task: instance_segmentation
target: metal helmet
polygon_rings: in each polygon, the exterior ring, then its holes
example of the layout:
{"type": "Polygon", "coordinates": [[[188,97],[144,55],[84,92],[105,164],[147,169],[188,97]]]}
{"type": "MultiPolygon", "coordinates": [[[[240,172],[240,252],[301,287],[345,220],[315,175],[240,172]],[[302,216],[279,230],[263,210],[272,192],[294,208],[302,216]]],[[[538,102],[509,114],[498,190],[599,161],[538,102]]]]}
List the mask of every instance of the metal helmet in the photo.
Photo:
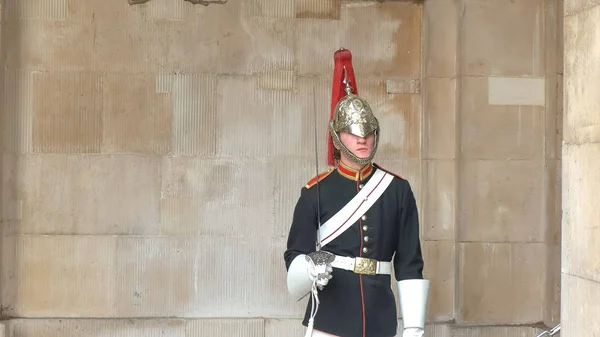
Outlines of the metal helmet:
{"type": "Polygon", "coordinates": [[[363,98],[353,93],[354,90],[350,84],[346,67],[344,65],[344,80],[346,96],[340,99],[332,112],[333,116],[329,124],[329,130],[334,144],[336,144],[341,150],[333,149],[333,158],[340,160],[340,150],[344,152],[350,159],[360,164],[368,164],[373,159],[378,147],[380,126],[378,120],[373,113],[369,103],[363,98]],[[366,137],[372,133],[374,133],[375,140],[373,149],[369,156],[365,158],[358,157],[347,148],[341,141],[340,136],[340,132],[346,132],[361,137],[366,137]]]}

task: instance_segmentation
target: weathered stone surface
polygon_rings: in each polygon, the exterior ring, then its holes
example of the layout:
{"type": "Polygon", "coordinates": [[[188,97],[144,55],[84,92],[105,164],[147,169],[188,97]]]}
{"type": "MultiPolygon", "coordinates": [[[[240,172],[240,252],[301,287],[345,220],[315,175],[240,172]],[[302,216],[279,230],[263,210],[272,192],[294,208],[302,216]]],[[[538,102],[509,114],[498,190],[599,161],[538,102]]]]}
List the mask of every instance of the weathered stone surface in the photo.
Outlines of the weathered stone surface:
{"type": "MultiPolygon", "coordinates": [[[[217,150],[217,134],[216,129],[218,124],[217,109],[217,91],[218,79],[217,75],[193,74],[167,74],[163,73],[157,75],[155,79],[154,97],[159,100],[162,113],[156,116],[169,123],[162,123],[162,127],[155,131],[153,137],[162,140],[162,144],[167,144],[173,155],[200,156],[215,157],[217,150]],[[168,108],[163,107],[168,100],[168,108]]],[[[162,155],[166,147],[156,140],[145,146],[153,146],[163,150],[162,155]]]]}
{"type": "Polygon", "coordinates": [[[600,329],[600,322],[597,318],[600,311],[600,282],[569,274],[568,272],[563,271],[562,276],[562,295],[561,324],[561,332],[560,336],[597,336],[600,329]]]}
{"type": "Polygon", "coordinates": [[[27,153],[33,151],[32,136],[34,109],[33,90],[34,76],[33,72],[25,70],[3,70],[4,80],[4,90],[2,97],[0,116],[2,116],[2,124],[6,127],[2,134],[2,148],[5,152],[12,153],[27,153]]]}
{"type": "Polygon", "coordinates": [[[250,17],[279,18],[295,18],[296,7],[299,3],[295,0],[280,0],[278,1],[264,0],[243,1],[243,12],[250,17]]]}
{"type": "Polygon", "coordinates": [[[425,160],[423,163],[424,167],[423,208],[421,211],[423,215],[423,225],[422,223],[423,238],[427,240],[454,240],[455,236],[456,198],[455,194],[456,182],[455,174],[456,170],[454,160],[425,160]]]}
{"type": "Polygon", "coordinates": [[[545,242],[546,235],[545,230],[546,224],[542,221],[541,213],[544,203],[542,199],[543,193],[543,163],[530,161],[500,161],[471,160],[462,162],[461,169],[460,206],[460,222],[459,241],[508,242],[545,242]]]}
{"type": "Polygon", "coordinates": [[[571,1],[566,1],[564,5],[564,10],[565,16],[572,16],[576,15],[580,12],[584,12],[599,5],[600,5],[600,0],[573,0],[571,1]]]}
{"type": "Polygon", "coordinates": [[[423,129],[424,137],[422,138],[424,151],[423,158],[456,158],[456,127],[457,123],[456,110],[456,80],[448,78],[431,78],[424,81],[424,102],[423,110],[424,116],[423,120],[424,125],[423,129]]]}
{"type": "Polygon", "coordinates": [[[455,272],[456,268],[455,241],[424,241],[422,246],[425,264],[424,277],[430,280],[430,288],[428,301],[427,316],[427,321],[438,322],[449,321],[454,319],[454,306],[456,277],[455,272]]]}
{"type": "Polygon", "coordinates": [[[396,94],[388,95],[385,81],[365,79],[358,84],[358,93],[367,100],[371,106],[375,115],[379,121],[381,130],[377,158],[386,159],[409,158],[420,158],[421,150],[420,141],[422,106],[421,97],[418,95],[404,94],[396,94]]]}
{"type": "MultiPolygon", "coordinates": [[[[138,153],[149,154],[153,153],[162,155],[171,152],[172,146],[172,129],[177,135],[186,134],[180,130],[173,128],[175,118],[170,95],[165,93],[156,92],[156,77],[150,74],[130,75],[105,74],[102,78],[102,127],[103,131],[102,152],[115,153],[138,153]]],[[[197,97],[199,91],[192,94],[197,97]]],[[[192,114],[198,111],[192,110],[192,114]]],[[[193,122],[186,125],[193,125],[193,122]]],[[[196,114],[196,119],[200,119],[196,114]]]]}
{"type": "Polygon", "coordinates": [[[600,4],[588,10],[582,11],[574,15],[565,17],[564,25],[565,45],[565,73],[564,77],[565,87],[565,100],[564,139],[566,143],[575,143],[600,142],[600,115],[597,110],[600,105],[600,96],[591,93],[600,91],[600,83],[598,79],[600,75],[600,32],[597,28],[597,24],[600,19],[600,4]]]}
{"type": "Polygon", "coordinates": [[[271,197],[274,192],[274,168],[271,161],[263,160],[225,158],[221,159],[205,159],[186,157],[163,158],[161,198],[161,235],[184,235],[218,237],[272,237],[274,233],[273,221],[275,204],[271,197]]]}
{"type": "Polygon", "coordinates": [[[461,129],[461,148],[462,154],[465,158],[482,159],[522,159],[531,160],[543,157],[544,111],[542,107],[530,106],[496,105],[488,105],[488,79],[480,77],[474,78],[469,77],[462,80],[461,129]]]}
{"type": "Polygon", "coordinates": [[[493,105],[535,106],[545,106],[546,102],[546,78],[510,77],[496,77],[488,77],[488,104],[493,105]]]}
{"type": "Polygon", "coordinates": [[[14,268],[14,277],[17,283],[14,292],[14,300],[9,304],[14,316],[37,317],[97,317],[108,316],[114,313],[114,305],[116,290],[122,286],[115,276],[117,260],[127,255],[117,255],[117,238],[113,236],[24,235],[16,237],[16,257],[14,268]]]}
{"type": "Polygon", "coordinates": [[[22,219],[19,227],[11,229],[11,232],[42,234],[129,234],[152,235],[158,233],[160,196],[160,159],[156,158],[122,155],[87,156],[69,155],[36,155],[15,157],[10,155],[4,155],[4,182],[13,188],[5,191],[5,201],[11,200],[18,205],[17,219],[22,219]]]}
{"type": "Polygon", "coordinates": [[[453,332],[452,337],[525,337],[536,336],[543,331],[539,329],[530,327],[515,327],[507,326],[505,327],[472,327],[456,328],[453,332]]]}
{"type": "Polygon", "coordinates": [[[458,281],[459,285],[457,322],[467,324],[533,324],[542,320],[544,307],[547,254],[546,245],[542,243],[461,243],[459,251],[460,264],[458,281]]]}
{"type": "Polygon", "coordinates": [[[542,2],[537,0],[508,2],[488,0],[484,1],[476,0],[465,0],[462,10],[462,23],[461,30],[462,38],[460,58],[464,75],[471,76],[544,76],[544,27],[542,2]]]}
{"type": "Polygon", "coordinates": [[[434,1],[424,1],[423,8],[423,21],[424,51],[423,58],[425,78],[436,77],[454,78],[457,73],[459,25],[459,1],[453,0],[436,0],[434,1]]]}
{"type": "Polygon", "coordinates": [[[295,17],[301,19],[316,19],[335,20],[339,20],[341,11],[342,4],[341,0],[295,0],[295,17]]]}
{"type": "Polygon", "coordinates": [[[420,59],[420,33],[421,29],[420,6],[415,4],[400,2],[375,2],[371,3],[351,2],[341,7],[341,20],[301,20],[295,28],[296,54],[299,75],[324,75],[331,76],[333,61],[333,52],[342,47],[349,49],[353,54],[353,63],[357,78],[374,77],[418,77],[420,73],[419,69],[420,59]],[[378,25],[371,24],[376,16],[378,25]]]}
{"type": "Polygon", "coordinates": [[[285,248],[285,240],[252,240],[241,238],[208,236],[198,238],[170,237],[145,238],[131,237],[119,239],[118,248],[119,260],[115,275],[120,280],[113,317],[232,317],[269,317],[274,318],[299,317],[305,308],[306,301],[294,302],[287,292],[285,282],[285,268],[282,254],[285,248]],[[235,263],[216,263],[228,256],[235,259],[235,263]],[[246,278],[249,282],[238,282],[246,278]],[[209,269],[212,275],[206,274],[209,269]]]}
{"type": "Polygon", "coordinates": [[[34,73],[32,87],[32,103],[33,113],[32,136],[33,152],[66,152],[95,153],[100,152],[103,126],[102,105],[102,79],[97,73],[76,73],[34,73]]]}
{"type": "Polygon", "coordinates": [[[65,336],[76,337],[102,337],[106,336],[121,337],[159,337],[163,336],[178,337],[227,336],[254,337],[264,337],[264,323],[262,319],[210,319],[188,320],[164,318],[166,319],[139,320],[135,319],[122,320],[118,319],[106,319],[102,320],[86,319],[19,319],[10,321],[11,336],[28,337],[61,337],[65,336]]]}
{"type": "Polygon", "coordinates": [[[565,145],[563,161],[563,204],[562,237],[563,248],[562,255],[562,272],[575,276],[595,281],[600,283],[600,254],[595,254],[600,240],[600,233],[599,229],[600,209],[598,205],[597,198],[600,187],[600,181],[597,177],[600,169],[600,142],[582,145],[565,145]]]}
{"type": "MultiPolygon", "coordinates": [[[[49,4],[38,8],[34,11],[29,11],[30,14],[38,13],[27,19],[18,19],[14,17],[10,19],[19,21],[11,24],[11,31],[18,31],[18,33],[6,34],[3,38],[9,45],[18,46],[18,48],[6,48],[6,66],[11,69],[31,69],[45,71],[53,70],[74,71],[91,71],[92,61],[95,55],[94,34],[94,26],[89,24],[82,24],[76,20],[59,20],[66,15],[66,8],[60,5],[66,5],[66,1],[52,0],[53,5],[63,7],[54,7],[49,4]]],[[[27,1],[31,5],[21,8],[34,8],[31,1],[27,1]]],[[[14,2],[10,7],[15,6],[14,2]]]]}

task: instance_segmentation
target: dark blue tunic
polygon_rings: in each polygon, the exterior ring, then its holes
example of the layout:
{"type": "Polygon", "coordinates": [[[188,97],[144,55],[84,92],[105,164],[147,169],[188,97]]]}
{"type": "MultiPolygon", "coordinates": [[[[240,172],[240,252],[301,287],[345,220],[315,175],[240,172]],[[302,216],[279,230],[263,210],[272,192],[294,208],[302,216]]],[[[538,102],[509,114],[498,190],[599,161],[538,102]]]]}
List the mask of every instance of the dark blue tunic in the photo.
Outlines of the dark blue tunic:
{"type": "MultiPolygon", "coordinates": [[[[380,261],[393,261],[395,280],[414,279],[422,279],[423,263],[419,238],[418,213],[414,196],[408,181],[396,175],[386,190],[365,215],[322,249],[341,256],[370,258],[380,261]]],[[[314,324],[314,329],[338,336],[349,337],[388,337],[395,336],[397,331],[397,308],[390,275],[363,275],[341,269],[333,268],[332,278],[319,294],[320,303],[314,324]]],[[[317,223],[317,190],[320,195],[321,225],[334,215],[350,201],[370,179],[375,171],[381,169],[377,164],[367,166],[359,172],[341,164],[337,168],[320,180],[317,188],[314,183],[314,179],[301,189],[300,196],[295,208],[284,257],[287,270],[296,256],[315,251],[317,223]]],[[[303,325],[307,325],[311,309],[311,300],[309,295],[303,325]]]]}

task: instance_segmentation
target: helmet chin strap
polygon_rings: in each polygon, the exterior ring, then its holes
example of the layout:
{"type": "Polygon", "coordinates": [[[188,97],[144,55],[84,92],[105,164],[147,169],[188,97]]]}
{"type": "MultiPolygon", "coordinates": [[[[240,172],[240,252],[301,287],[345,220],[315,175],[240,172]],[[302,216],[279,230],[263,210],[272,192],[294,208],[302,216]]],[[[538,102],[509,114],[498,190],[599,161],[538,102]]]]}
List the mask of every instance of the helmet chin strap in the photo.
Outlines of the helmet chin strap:
{"type": "Polygon", "coordinates": [[[332,122],[330,124],[331,134],[333,141],[342,152],[348,156],[350,160],[359,164],[365,165],[371,162],[375,155],[377,151],[378,147],[379,137],[378,136],[379,130],[376,131],[374,135],[375,140],[373,149],[368,157],[364,158],[360,158],[353,153],[342,143],[338,133],[334,130],[332,122]]]}

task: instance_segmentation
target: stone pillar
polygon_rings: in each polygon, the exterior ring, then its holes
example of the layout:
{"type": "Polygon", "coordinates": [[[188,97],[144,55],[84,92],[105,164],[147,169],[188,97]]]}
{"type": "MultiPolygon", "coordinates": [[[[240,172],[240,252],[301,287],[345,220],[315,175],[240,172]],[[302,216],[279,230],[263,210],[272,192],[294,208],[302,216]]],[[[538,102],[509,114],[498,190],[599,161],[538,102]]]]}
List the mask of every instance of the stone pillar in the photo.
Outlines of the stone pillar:
{"type": "Polygon", "coordinates": [[[564,20],[564,65],[565,69],[564,104],[565,117],[564,122],[563,164],[562,277],[561,299],[562,303],[561,314],[562,327],[561,336],[596,336],[600,330],[600,322],[597,318],[600,311],[600,258],[598,246],[600,242],[600,210],[598,199],[600,187],[600,97],[598,93],[600,89],[600,4],[591,4],[585,1],[565,1],[564,20]]]}
{"type": "Polygon", "coordinates": [[[561,5],[556,2],[533,0],[514,2],[458,0],[424,2],[423,55],[423,95],[424,103],[423,150],[424,166],[423,236],[427,265],[426,276],[433,280],[428,316],[430,322],[456,321],[459,326],[494,325],[498,328],[472,328],[483,333],[505,333],[511,336],[524,333],[517,325],[537,325],[540,321],[550,326],[558,321],[559,209],[560,132],[557,87],[560,83],[559,20],[561,5]]]}

